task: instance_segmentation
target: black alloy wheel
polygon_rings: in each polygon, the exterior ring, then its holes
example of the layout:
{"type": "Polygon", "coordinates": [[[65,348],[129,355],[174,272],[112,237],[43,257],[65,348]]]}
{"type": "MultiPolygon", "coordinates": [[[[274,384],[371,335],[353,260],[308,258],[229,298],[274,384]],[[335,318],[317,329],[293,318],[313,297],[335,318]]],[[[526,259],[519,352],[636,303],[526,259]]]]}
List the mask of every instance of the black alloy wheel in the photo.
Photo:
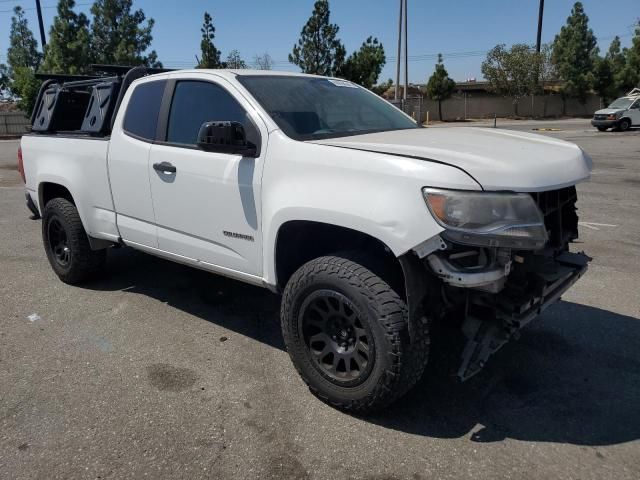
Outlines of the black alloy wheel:
{"type": "Polygon", "coordinates": [[[363,382],[370,374],[375,358],[375,342],[370,328],[362,322],[356,307],[347,297],[337,291],[322,289],[314,292],[307,297],[301,306],[299,314],[299,327],[308,350],[312,363],[322,375],[339,385],[346,386],[354,386],[363,382]]]}
{"type": "Polygon", "coordinates": [[[47,237],[51,253],[54,260],[63,268],[67,268],[71,261],[71,251],[69,247],[67,234],[63,226],[57,217],[50,218],[46,227],[48,231],[47,237]]]}
{"type": "Polygon", "coordinates": [[[631,126],[629,119],[624,118],[620,120],[618,124],[618,129],[623,132],[629,130],[629,129],[631,126]]]}

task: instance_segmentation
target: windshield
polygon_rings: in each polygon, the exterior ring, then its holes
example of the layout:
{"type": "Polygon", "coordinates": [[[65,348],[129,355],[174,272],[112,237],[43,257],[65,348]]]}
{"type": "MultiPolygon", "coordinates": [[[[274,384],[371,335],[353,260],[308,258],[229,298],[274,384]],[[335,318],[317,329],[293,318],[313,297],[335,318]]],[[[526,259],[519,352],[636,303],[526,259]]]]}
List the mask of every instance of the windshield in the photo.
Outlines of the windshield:
{"type": "Polygon", "coordinates": [[[610,104],[608,108],[617,109],[628,109],[634,101],[632,99],[624,98],[619,98],[610,104]]]}
{"type": "Polygon", "coordinates": [[[239,75],[238,80],[257,100],[287,136],[297,140],[312,140],[354,135],[380,131],[419,128],[417,124],[392,105],[383,99],[348,81],[318,77],[300,77],[269,75],[261,76],[239,75]]]}

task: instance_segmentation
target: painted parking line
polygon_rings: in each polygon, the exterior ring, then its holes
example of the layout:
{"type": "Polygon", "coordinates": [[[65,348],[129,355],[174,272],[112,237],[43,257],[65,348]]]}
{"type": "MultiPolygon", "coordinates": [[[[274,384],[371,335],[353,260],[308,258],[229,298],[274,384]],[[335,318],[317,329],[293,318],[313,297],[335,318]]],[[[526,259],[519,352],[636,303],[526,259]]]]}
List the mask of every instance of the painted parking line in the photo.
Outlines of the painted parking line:
{"type": "Polygon", "coordinates": [[[598,227],[602,227],[613,228],[618,227],[618,225],[602,223],[588,222],[579,222],[579,226],[580,225],[593,230],[599,231],[601,229],[598,227]]]}

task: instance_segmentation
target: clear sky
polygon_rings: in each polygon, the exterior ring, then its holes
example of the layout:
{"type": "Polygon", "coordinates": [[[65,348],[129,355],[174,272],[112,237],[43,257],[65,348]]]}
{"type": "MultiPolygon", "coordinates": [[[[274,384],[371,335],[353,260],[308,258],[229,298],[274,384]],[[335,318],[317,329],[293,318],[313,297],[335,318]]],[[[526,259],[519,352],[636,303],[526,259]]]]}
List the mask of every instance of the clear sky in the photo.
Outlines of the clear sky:
{"type": "MultiPolygon", "coordinates": [[[[298,71],[297,66],[288,64],[287,58],[313,8],[314,0],[134,0],[134,7],[143,9],[148,16],[155,19],[153,47],[166,67],[179,68],[192,67],[199,52],[200,28],[205,10],[212,14],[216,31],[215,44],[225,57],[230,50],[237,49],[249,64],[256,54],[268,52],[276,62],[276,69],[298,71]]],[[[433,70],[436,53],[441,52],[450,75],[458,82],[470,77],[481,78],[480,65],[487,50],[499,43],[535,43],[539,0],[408,0],[409,22],[409,78],[412,83],[424,83],[433,70]]],[[[339,36],[350,53],[371,35],[379,38],[385,47],[388,60],[379,81],[394,77],[397,42],[397,27],[399,0],[331,0],[331,21],[340,25],[339,36]]],[[[620,35],[624,47],[630,44],[634,23],[640,16],[640,0],[582,0],[601,49],[606,51],[613,36],[620,35]]],[[[12,7],[19,4],[25,8],[30,25],[39,40],[34,0],[0,0],[0,61],[5,63],[12,7]]],[[[551,42],[570,13],[574,0],[546,0],[542,42],[551,42]]],[[[47,35],[55,13],[56,0],[42,0],[47,35]]],[[[77,9],[88,13],[91,4],[90,0],[77,0],[77,9]]]]}

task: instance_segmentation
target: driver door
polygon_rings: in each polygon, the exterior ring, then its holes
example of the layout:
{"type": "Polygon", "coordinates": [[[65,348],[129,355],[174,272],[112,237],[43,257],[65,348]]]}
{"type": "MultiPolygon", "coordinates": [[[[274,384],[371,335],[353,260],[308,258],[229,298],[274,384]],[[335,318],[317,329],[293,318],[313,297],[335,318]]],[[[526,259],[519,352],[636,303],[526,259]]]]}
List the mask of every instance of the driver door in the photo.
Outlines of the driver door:
{"type": "Polygon", "coordinates": [[[267,145],[260,145],[261,139],[267,139],[266,128],[253,120],[247,113],[252,107],[238,94],[232,94],[231,85],[211,74],[178,74],[170,78],[171,99],[163,120],[167,126],[161,124],[161,141],[151,146],[149,172],[154,210],[157,226],[159,249],[180,261],[234,276],[233,272],[258,276],[262,274],[260,208],[262,168],[267,145]],[[211,121],[233,121],[243,122],[248,137],[250,131],[261,152],[257,158],[244,157],[240,155],[202,151],[196,147],[198,131],[203,123],[211,121]]]}

